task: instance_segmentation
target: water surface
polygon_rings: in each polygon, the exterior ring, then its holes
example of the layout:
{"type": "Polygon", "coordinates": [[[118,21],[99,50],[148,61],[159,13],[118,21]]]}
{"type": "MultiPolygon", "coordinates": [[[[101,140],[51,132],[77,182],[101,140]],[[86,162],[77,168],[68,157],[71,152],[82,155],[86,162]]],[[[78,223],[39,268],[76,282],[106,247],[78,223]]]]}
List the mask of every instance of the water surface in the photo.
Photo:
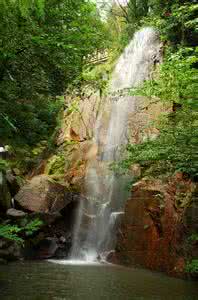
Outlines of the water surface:
{"type": "Polygon", "coordinates": [[[9,264],[4,266],[0,266],[0,299],[3,300],[84,300],[147,300],[188,300],[198,299],[198,286],[196,282],[185,281],[165,276],[165,275],[144,270],[124,268],[119,266],[96,264],[91,265],[81,264],[76,265],[47,262],[19,262],[9,264]]]}

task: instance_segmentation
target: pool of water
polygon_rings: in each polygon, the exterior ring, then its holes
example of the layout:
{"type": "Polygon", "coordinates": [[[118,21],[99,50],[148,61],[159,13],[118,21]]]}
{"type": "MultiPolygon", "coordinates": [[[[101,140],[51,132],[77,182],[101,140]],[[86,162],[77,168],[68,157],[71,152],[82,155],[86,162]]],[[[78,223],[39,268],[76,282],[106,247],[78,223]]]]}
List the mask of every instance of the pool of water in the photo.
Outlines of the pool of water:
{"type": "Polygon", "coordinates": [[[146,300],[144,299],[153,300],[177,300],[198,299],[198,282],[186,281],[168,277],[162,274],[152,272],[140,269],[131,269],[118,266],[102,264],[84,264],[80,263],[76,264],[64,262],[48,261],[46,262],[23,262],[11,263],[4,266],[0,266],[0,300],[15,300],[67,300],[146,300]]]}

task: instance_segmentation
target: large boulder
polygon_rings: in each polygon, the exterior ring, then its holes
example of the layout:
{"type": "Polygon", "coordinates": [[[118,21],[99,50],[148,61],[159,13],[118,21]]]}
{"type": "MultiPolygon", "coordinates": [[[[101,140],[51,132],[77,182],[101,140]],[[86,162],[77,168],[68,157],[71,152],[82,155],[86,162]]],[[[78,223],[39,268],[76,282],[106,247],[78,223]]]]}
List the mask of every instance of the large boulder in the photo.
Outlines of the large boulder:
{"type": "Polygon", "coordinates": [[[49,176],[44,175],[40,175],[33,178],[25,185],[21,189],[15,197],[17,204],[24,209],[28,211],[35,212],[48,213],[52,213],[57,212],[63,209],[71,200],[67,195],[65,186],[52,180],[49,176]]]}

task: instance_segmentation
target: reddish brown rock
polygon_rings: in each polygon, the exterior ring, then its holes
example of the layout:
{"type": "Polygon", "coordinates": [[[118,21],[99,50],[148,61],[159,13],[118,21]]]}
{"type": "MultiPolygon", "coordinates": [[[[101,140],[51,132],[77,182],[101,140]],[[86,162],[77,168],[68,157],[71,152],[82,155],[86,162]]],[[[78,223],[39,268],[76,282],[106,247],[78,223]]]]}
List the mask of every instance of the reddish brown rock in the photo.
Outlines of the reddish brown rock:
{"type": "Polygon", "coordinates": [[[187,253],[185,248],[186,234],[186,225],[183,221],[187,207],[190,205],[190,201],[194,186],[189,180],[176,176],[167,183],[163,183],[159,180],[143,180],[135,184],[132,191],[132,197],[126,202],[125,213],[118,235],[118,240],[115,253],[110,260],[114,262],[128,265],[141,266],[154,270],[163,271],[174,276],[184,276],[185,260],[187,253]]]}

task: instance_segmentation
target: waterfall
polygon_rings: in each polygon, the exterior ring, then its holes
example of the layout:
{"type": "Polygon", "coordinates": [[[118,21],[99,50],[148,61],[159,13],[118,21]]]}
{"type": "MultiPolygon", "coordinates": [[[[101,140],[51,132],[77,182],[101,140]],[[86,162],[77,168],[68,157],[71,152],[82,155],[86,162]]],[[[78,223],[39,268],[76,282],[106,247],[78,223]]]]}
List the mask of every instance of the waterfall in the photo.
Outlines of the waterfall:
{"type": "Polygon", "coordinates": [[[128,179],[126,176],[118,176],[110,169],[109,165],[113,162],[118,161],[120,157],[121,150],[127,142],[127,133],[129,114],[135,111],[137,97],[127,95],[128,89],[136,87],[146,79],[148,79],[153,67],[154,62],[159,56],[160,43],[158,35],[154,29],[150,28],[145,28],[135,33],[133,39],[126,48],[118,61],[114,71],[109,89],[111,95],[105,99],[110,104],[107,106],[110,111],[109,123],[106,129],[106,140],[101,136],[100,129],[103,124],[103,117],[101,113],[96,122],[95,131],[93,141],[98,150],[96,157],[88,162],[87,171],[85,182],[86,194],[88,201],[86,203],[82,201],[79,205],[73,237],[73,245],[71,251],[71,259],[79,259],[93,261],[105,256],[103,254],[113,249],[115,245],[117,221],[122,215],[125,201],[127,200],[128,194],[126,187],[126,183],[128,179]]]}

